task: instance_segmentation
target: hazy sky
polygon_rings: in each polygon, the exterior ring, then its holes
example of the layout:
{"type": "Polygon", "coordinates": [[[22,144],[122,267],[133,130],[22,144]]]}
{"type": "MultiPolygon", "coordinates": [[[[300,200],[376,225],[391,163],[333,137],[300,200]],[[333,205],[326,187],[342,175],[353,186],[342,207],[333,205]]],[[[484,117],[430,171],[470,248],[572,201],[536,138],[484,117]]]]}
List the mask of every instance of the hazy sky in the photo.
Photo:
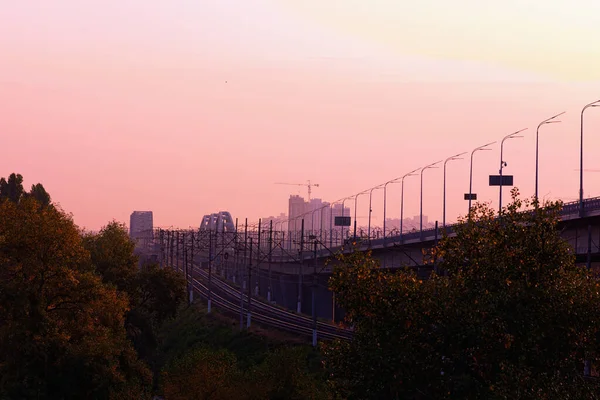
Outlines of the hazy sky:
{"type": "MultiPolygon", "coordinates": [[[[487,187],[488,175],[498,173],[500,157],[499,141],[504,135],[528,126],[525,137],[504,142],[505,174],[511,174],[524,196],[534,194],[535,128],[540,121],[564,110],[563,123],[545,126],[540,133],[540,194],[549,199],[576,200],[579,187],[579,115],[582,105],[600,98],[600,3],[596,0],[507,0],[496,2],[476,0],[181,0],[37,0],[0,0],[0,176],[14,171],[23,174],[27,186],[40,181],[65,210],[72,212],[77,225],[95,230],[113,218],[126,223],[132,210],[153,210],[156,226],[198,226],[203,215],[227,209],[235,217],[254,219],[286,212],[289,194],[306,195],[306,188],[274,185],[277,181],[302,183],[309,179],[321,185],[312,196],[334,201],[384,182],[419,167],[498,139],[492,151],[475,154],[474,189],[480,199],[498,205],[498,188],[487,187]]],[[[600,107],[585,112],[585,196],[600,196],[600,107]]],[[[467,212],[468,157],[448,164],[448,220],[467,212]]],[[[424,213],[441,221],[442,168],[424,172],[424,213]]],[[[419,177],[410,177],[405,184],[405,216],[419,214],[419,177]]],[[[388,189],[388,217],[399,216],[399,184],[388,189]]],[[[373,222],[382,222],[382,192],[374,191],[373,222]]],[[[359,217],[368,215],[368,197],[359,197],[359,217]]]]}

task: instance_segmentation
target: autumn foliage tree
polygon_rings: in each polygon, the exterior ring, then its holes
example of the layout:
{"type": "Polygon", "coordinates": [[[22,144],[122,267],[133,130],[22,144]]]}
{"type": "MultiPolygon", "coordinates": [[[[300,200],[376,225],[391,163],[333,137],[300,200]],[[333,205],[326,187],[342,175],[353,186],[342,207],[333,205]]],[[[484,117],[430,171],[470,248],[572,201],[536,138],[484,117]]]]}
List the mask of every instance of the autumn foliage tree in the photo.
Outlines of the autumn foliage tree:
{"type": "Polygon", "coordinates": [[[583,379],[584,360],[597,361],[599,353],[600,309],[600,286],[589,271],[576,265],[572,251],[557,231],[561,203],[552,203],[526,210],[529,203],[521,201],[515,189],[512,203],[499,215],[485,205],[477,205],[469,218],[465,218],[455,229],[456,236],[444,237],[428,258],[442,273],[421,281],[410,271],[385,273],[369,255],[357,253],[343,257],[331,280],[331,286],[355,327],[354,340],[348,343],[338,342],[324,347],[332,389],[344,398],[379,399],[481,398],[496,399],[563,399],[598,398],[596,386],[583,379]]]}
{"type": "Polygon", "coordinates": [[[139,398],[150,378],[148,369],[140,363],[125,334],[124,320],[128,305],[128,298],[105,284],[91,267],[89,252],[84,248],[80,233],[70,217],[57,207],[42,207],[32,195],[16,200],[9,196],[0,201],[0,397],[17,399],[74,398],[106,398],[124,393],[122,389],[139,398]]]}
{"type": "Polygon", "coordinates": [[[113,286],[121,293],[128,298],[130,307],[125,322],[128,336],[133,343],[140,357],[147,360],[156,348],[157,344],[156,332],[158,327],[168,319],[174,317],[180,305],[185,299],[185,279],[178,273],[171,269],[161,269],[155,264],[139,265],[138,258],[134,253],[135,244],[129,237],[126,226],[113,220],[105,226],[96,234],[87,234],[84,238],[84,245],[90,252],[91,267],[100,275],[104,283],[113,286]]]}

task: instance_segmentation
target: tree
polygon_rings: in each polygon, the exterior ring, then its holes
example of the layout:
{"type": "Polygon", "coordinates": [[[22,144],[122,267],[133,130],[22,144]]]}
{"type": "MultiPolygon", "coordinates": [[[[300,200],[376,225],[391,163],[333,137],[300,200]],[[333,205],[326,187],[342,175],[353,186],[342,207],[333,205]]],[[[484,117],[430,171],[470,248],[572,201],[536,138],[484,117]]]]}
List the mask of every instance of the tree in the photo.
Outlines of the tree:
{"type": "Polygon", "coordinates": [[[427,259],[445,274],[422,281],[409,271],[390,273],[382,271],[368,255],[356,254],[341,258],[342,266],[336,268],[330,284],[355,327],[354,340],[349,343],[338,342],[325,347],[326,365],[332,377],[330,385],[345,398],[439,398],[541,399],[598,398],[597,390],[581,377],[584,359],[598,360],[600,331],[600,287],[590,272],[575,265],[573,254],[557,230],[559,202],[524,211],[529,204],[520,200],[515,189],[512,203],[505,208],[499,218],[487,205],[477,205],[469,218],[462,219],[454,237],[445,236],[427,259]]]}
{"type": "Polygon", "coordinates": [[[133,343],[140,358],[149,361],[157,345],[157,330],[166,320],[175,316],[180,305],[185,299],[185,279],[178,273],[170,269],[161,269],[157,264],[146,264],[139,269],[138,264],[138,257],[134,254],[135,244],[130,240],[125,226],[115,221],[108,223],[98,234],[87,234],[84,239],[85,247],[90,251],[93,268],[99,273],[105,283],[114,285],[119,291],[129,297],[130,309],[126,316],[125,323],[128,337],[133,343]]]}
{"type": "Polygon", "coordinates": [[[38,183],[39,184],[32,185],[30,192],[25,194],[26,196],[30,196],[36,199],[41,205],[43,207],[49,206],[51,202],[51,197],[45,189],[42,184],[38,183]]]}
{"type": "Polygon", "coordinates": [[[91,254],[91,262],[95,269],[100,275],[105,283],[113,284],[119,290],[123,292],[130,293],[134,291],[132,288],[135,276],[138,270],[138,259],[134,252],[135,245],[129,238],[126,227],[122,224],[115,221],[114,220],[101,229],[99,233],[95,235],[91,234],[84,237],[84,244],[91,254]]]}
{"type": "Polygon", "coordinates": [[[237,367],[235,355],[225,349],[215,350],[204,348],[200,348],[188,352],[177,358],[167,365],[163,372],[163,390],[165,398],[175,400],[197,399],[202,400],[213,400],[239,398],[240,373],[237,367]]]}
{"type": "Polygon", "coordinates": [[[150,379],[148,369],[138,361],[136,354],[126,338],[124,327],[124,317],[128,307],[127,298],[102,282],[90,266],[89,254],[83,246],[80,234],[70,217],[56,207],[42,208],[33,197],[20,199],[18,204],[11,201],[0,201],[0,398],[107,398],[110,394],[134,393],[131,385],[137,382],[140,392],[150,379]]]}
{"type": "Polygon", "coordinates": [[[4,178],[0,178],[0,199],[7,199],[15,203],[19,202],[24,192],[23,187],[23,179],[22,175],[13,173],[9,176],[8,181],[4,178]]]}
{"type": "Polygon", "coordinates": [[[246,388],[252,390],[247,394],[249,398],[280,400],[327,399],[327,394],[323,379],[310,370],[308,362],[309,354],[306,348],[298,347],[286,347],[272,350],[260,365],[254,369],[251,369],[248,375],[246,388]]]}
{"type": "Polygon", "coordinates": [[[15,203],[19,203],[22,198],[29,197],[34,197],[43,208],[51,204],[51,200],[50,196],[43,186],[43,185],[39,183],[31,186],[31,192],[25,192],[23,186],[23,177],[19,174],[12,173],[9,177],[8,181],[4,178],[0,178],[0,200],[5,199],[9,200],[15,203]]]}
{"type": "Polygon", "coordinates": [[[180,306],[185,302],[185,289],[186,285],[185,278],[175,270],[168,268],[161,269],[157,264],[147,264],[135,276],[129,292],[132,308],[127,317],[128,334],[141,358],[146,360],[156,350],[157,344],[158,329],[162,326],[164,322],[176,316],[180,306]]]}

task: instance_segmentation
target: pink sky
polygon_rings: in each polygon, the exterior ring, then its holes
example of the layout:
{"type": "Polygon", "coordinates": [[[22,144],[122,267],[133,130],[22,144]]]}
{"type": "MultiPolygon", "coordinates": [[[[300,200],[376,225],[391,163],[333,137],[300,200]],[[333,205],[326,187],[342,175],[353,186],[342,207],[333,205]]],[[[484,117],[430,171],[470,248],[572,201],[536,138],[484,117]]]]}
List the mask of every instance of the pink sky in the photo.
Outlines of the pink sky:
{"type": "MultiPolygon", "coordinates": [[[[600,2],[584,0],[575,9],[569,1],[506,1],[485,10],[473,0],[458,0],[450,10],[445,0],[428,0],[418,4],[386,0],[311,0],[101,1],[56,0],[52,2],[32,1],[4,2],[0,16],[0,166],[1,177],[15,171],[24,175],[27,186],[40,181],[82,228],[97,229],[112,219],[128,222],[132,210],[153,210],[156,226],[197,226],[203,215],[222,210],[250,220],[286,212],[289,194],[307,195],[305,188],[273,185],[277,182],[319,182],[312,195],[329,201],[348,196],[401,175],[413,169],[501,138],[517,129],[529,128],[524,138],[505,142],[506,174],[512,174],[523,195],[532,196],[534,185],[535,128],[540,121],[564,110],[563,123],[544,127],[540,139],[540,195],[550,199],[576,200],[579,192],[579,113],[583,105],[600,98],[600,2]]],[[[586,111],[585,167],[599,172],[585,172],[585,196],[600,196],[600,108],[586,111]]],[[[468,158],[448,166],[448,220],[467,212],[468,158]]],[[[497,206],[498,189],[487,187],[487,175],[498,173],[500,149],[498,144],[491,151],[475,155],[474,193],[497,206]]],[[[442,169],[425,171],[424,212],[432,220],[441,220],[442,169]]],[[[405,216],[419,214],[419,178],[409,178],[405,186],[405,216]]],[[[399,185],[388,186],[388,217],[399,217],[399,185]]],[[[374,191],[373,223],[382,223],[382,191],[374,191]]],[[[359,215],[368,215],[367,196],[359,199],[359,215]]]]}

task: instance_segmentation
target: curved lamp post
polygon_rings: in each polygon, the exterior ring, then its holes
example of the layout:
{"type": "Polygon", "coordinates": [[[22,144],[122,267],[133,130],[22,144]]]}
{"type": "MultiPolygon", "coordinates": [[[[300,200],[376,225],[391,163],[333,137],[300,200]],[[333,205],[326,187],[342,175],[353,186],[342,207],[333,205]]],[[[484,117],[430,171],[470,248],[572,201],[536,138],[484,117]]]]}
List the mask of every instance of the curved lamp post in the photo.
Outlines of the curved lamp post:
{"type": "MultiPolygon", "coordinates": [[[[342,205],[341,216],[344,217],[345,205],[345,201],[350,199],[353,197],[351,196],[342,199],[342,205]]],[[[343,224],[341,227],[341,234],[340,241],[341,239],[341,244],[343,244],[344,228],[343,224]]]]}
{"type": "Polygon", "coordinates": [[[321,229],[319,230],[320,236],[319,240],[322,241],[322,236],[321,238],[322,232],[322,210],[325,208],[329,207],[329,203],[328,205],[322,206],[311,211],[311,218],[312,230],[312,234],[316,237],[315,233],[314,224],[314,213],[317,211],[321,211],[321,219],[320,217],[321,223],[321,229]]]}
{"type": "Polygon", "coordinates": [[[507,135],[503,138],[501,142],[500,157],[500,166],[499,173],[500,177],[499,194],[499,215],[502,211],[502,188],[503,168],[508,165],[503,159],[503,146],[504,142],[508,139],[522,138],[524,136],[519,136],[518,134],[528,129],[526,128],[520,130],[507,135]]]}
{"type": "MultiPolygon", "coordinates": [[[[333,205],[345,200],[345,197],[344,199],[340,199],[333,202],[329,204],[330,214],[330,224],[329,229],[330,227],[329,240],[329,247],[332,248],[333,246],[333,229],[334,225],[333,216],[333,205]]],[[[343,215],[343,206],[342,208],[342,217],[343,215]]]]}
{"type": "Polygon", "coordinates": [[[356,239],[357,221],[356,222],[357,214],[357,200],[358,196],[363,195],[361,194],[366,194],[368,190],[365,190],[365,191],[357,193],[354,197],[354,232],[353,236],[355,240],[356,239]]]}
{"type": "Polygon", "coordinates": [[[416,169],[416,170],[410,172],[401,177],[401,200],[400,221],[400,241],[402,244],[403,236],[403,209],[404,179],[407,177],[411,176],[415,176],[414,172],[418,171],[420,169],[416,169]]]}
{"type": "Polygon", "coordinates": [[[387,206],[386,202],[387,190],[387,185],[391,183],[396,183],[400,180],[407,176],[414,174],[414,172],[418,171],[418,169],[415,169],[404,176],[402,177],[396,178],[387,182],[383,185],[384,191],[384,201],[383,220],[384,218],[383,225],[383,234],[384,248],[386,244],[386,212],[387,206]]]}
{"type": "Polygon", "coordinates": [[[450,161],[457,160],[461,160],[463,159],[459,157],[467,153],[466,152],[462,152],[464,153],[457,154],[448,158],[444,161],[443,172],[443,218],[442,225],[445,229],[446,221],[446,164],[450,161]]]}
{"type": "Polygon", "coordinates": [[[560,123],[560,120],[556,120],[554,119],[566,113],[562,112],[555,115],[543,121],[537,126],[536,133],[536,141],[535,164],[535,200],[538,201],[538,169],[539,161],[538,163],[539,157],[539,131],[542,126],[546,124],[556,123],[560,123]]]}
{"type": "Polygon", "coordinates": [[[492,150],[487,147],[489,146],[496,143],[496,141],[495,141],[476,148],[471,152],[470,161],[470,171],[469,186],[468,213],[468,218],[470,219],[471,210],[472,194],[472,185],[473,163],[473,157],[475,152],[483,150],[492,150]]]}
{"type": "Polygon", "coordinates": [[[384,186],[383,185],[379,185],[374,187],[370,189],[369,196],[369,205],[368,224],[368,229],[367,233],[369,244],[371,240],[370,232],[371,234],[371,224],[372,204],[372,196],[373,190],[380,189],[384,186]]]}
{"type": "Polygon", "coordinates": [[[581,130],[580,147],[580,183],[579,204],[579,213],[580,217],[583,217],[583,174],[583,143],[584,121],[584,111],[591,107],[600,107],[600,99],[584,106],[581,112],[581,121],[580,126],[581,130]]]}
{"type": "Polygon", "coordinates": [[[423,226],[423,172],[428,169],[434,168],[438,168],[435,166],[443,160],[439,160],[441,161],[438,161],[421,168],[420,175],[420,183],[421,181],[420,188],[420,233],[422,236],[423,226]]]}

